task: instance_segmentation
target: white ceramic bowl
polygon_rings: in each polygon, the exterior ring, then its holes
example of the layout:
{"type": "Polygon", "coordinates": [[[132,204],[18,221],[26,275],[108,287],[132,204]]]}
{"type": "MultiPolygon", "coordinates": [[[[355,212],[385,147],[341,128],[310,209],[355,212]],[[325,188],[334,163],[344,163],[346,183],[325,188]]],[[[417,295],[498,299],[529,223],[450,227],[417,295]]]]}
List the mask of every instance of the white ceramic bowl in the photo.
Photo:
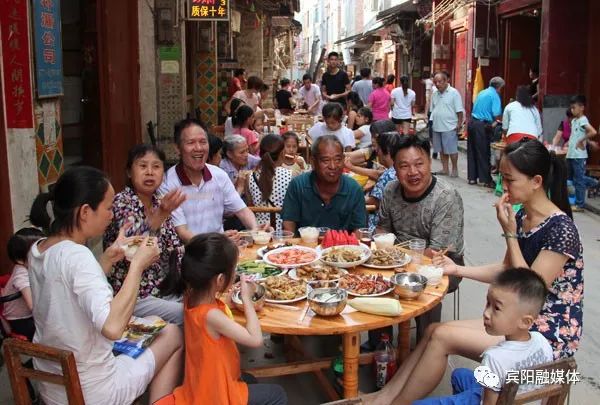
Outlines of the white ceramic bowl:
{"type": "Polygon", "coordinates": [[[367,246],[363,245],[342,245],[338,246],[334,246],[326,249],[321,250],[321,261],[326,264],[335,267],[346,268],[350,268],[355,267],[364,263],[370,258],[371,254],[371,250],[367,246]],[[324,260],[323,257],[335,249],[339,249],[341,248],[350,249],[359,251],[361,255],[359,260],[352,262],[332,262],[324,260]]]}

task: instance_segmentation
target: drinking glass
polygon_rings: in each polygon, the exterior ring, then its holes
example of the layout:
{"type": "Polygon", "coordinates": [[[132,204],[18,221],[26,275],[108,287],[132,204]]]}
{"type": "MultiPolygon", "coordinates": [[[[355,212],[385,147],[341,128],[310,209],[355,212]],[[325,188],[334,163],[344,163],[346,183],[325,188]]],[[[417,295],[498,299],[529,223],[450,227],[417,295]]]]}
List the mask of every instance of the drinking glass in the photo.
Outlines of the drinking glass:
{"type": "Polygon", "coordinates": [[[361,243],[362,243],[370,247],[373,235],[373,232],[368,228],[361,228],[359,229],[358,230],[358,237],[361,243]]]}
{"type": "Polygon", "coordinates": [[[422,239],[411,239],[409,242],[409,249],[411,250],[412,254],[412,262],[415,264],[421,264],[422,260],[422,256],[424,252],[426,245],[426,241],[422,239]]]}

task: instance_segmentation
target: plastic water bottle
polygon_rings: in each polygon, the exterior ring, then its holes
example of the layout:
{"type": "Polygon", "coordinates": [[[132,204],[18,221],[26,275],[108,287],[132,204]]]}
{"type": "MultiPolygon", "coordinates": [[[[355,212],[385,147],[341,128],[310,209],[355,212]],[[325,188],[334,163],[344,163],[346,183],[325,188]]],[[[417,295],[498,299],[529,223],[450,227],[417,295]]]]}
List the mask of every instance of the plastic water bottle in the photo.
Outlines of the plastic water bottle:
{"type": "Polygon", "coordinates": [[[391,343],[389,335],[385,333],[381,335],[381,340],[374,355],[375,379],[376,387],[379,389],[383,388],[388,381],[393,377],[397,369],[396,356],[396,352],[391,343]]]}

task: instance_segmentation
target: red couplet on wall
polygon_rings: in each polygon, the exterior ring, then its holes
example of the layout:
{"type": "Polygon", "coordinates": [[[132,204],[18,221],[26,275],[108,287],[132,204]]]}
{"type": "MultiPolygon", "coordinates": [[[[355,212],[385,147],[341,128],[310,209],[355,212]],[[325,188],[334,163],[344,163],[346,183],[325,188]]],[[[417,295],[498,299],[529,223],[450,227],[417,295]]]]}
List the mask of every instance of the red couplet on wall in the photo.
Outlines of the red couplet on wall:
{"type": "Polygon", "coordinates": [[[22,0],[0,0],[0,29],[2,52],[2,61],[4,73],[4,93],[7,128],[33,128],[33,112],[31,82],[31,68],[29,44],[30,42],[28,24],[28,1],[22,0]]]}

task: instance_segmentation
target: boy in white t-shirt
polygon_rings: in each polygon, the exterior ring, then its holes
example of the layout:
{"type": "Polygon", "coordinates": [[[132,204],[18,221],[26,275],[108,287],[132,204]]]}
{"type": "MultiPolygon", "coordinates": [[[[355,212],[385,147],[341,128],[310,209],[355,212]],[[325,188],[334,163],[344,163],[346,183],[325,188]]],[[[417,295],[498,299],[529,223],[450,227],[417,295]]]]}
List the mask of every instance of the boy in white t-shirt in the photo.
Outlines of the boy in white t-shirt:
{"type": "MultiPolygon", "coordinates": [[[[545,301],[547,290],[544,280],[535,272],[526,268],[512,268],[503,271],[489,288],[486,307],[483,314],[483,321],[487,334],[494,336],[505,336],[505,341],[487,349],[482,355],[481,366],[476,368],[474,372],[468,369],[460,368],[453,371],[451,379],[454,395],[447,397],[429,398],[412,402],[419,405],[488,405],[495,404],[509,372],[524,369],[531,369],[538,365],[553,361],[552,349],[548,341],[538,332],[529,332],[530,328],[538,316],[545,301]]],[[[529,391],[539,387],[529,384],[520,384],[518,393],[529,391]]]]}

